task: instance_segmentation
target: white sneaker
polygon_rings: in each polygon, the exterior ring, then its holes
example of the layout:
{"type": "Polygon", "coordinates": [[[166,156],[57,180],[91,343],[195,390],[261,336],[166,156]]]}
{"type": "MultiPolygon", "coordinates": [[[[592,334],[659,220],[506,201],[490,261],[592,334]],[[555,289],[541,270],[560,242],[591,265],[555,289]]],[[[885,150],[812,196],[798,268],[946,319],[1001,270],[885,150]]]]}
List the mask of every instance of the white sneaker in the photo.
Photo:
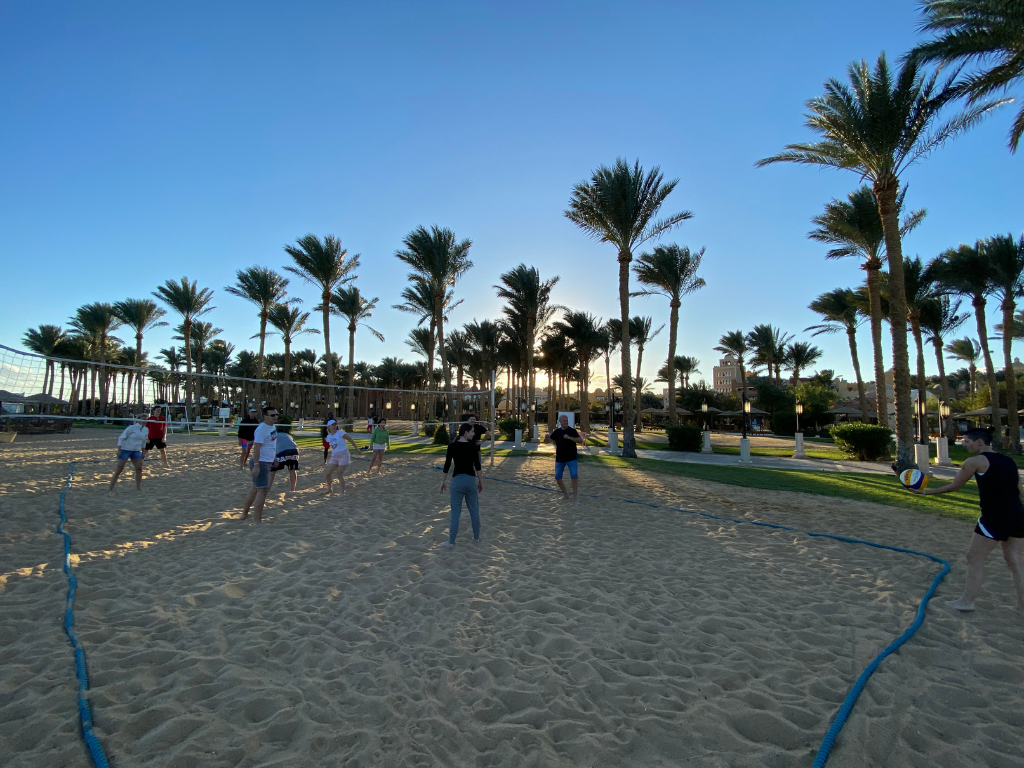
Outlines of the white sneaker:
{"type": "Polygon", "coordinates": [[[448,541],[445,541],[438,545],[442,548],[450,548],[455,546],[454,544],[448,541]]]}

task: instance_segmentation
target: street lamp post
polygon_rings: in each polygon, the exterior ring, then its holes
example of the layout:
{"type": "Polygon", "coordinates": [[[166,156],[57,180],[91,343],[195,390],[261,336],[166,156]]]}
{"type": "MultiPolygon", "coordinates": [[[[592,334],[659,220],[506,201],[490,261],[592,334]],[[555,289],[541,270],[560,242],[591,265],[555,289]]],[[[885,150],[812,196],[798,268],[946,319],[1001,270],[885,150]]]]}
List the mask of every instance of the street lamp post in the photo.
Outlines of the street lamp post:
{"type": "Polygon", "coordinates": [[[943,428],[943,423],[945,419],[947,422],[951,414],[951,408],[947,402],[940,402],[939,407],[939,435],[937,439],[937,457],[936,464],[939,466],[951,466],[952,463],[949,457],[949,450],[948,441],[943,428]]]}
{"type": "Polygon", "coordinates": [[[795,405],[796,427],[795,434],[794,458],[802,458],[806,457],[803,444],[803,435],[800,430],[799,419],[803,412],[803,404],[797,401],[795,405]]]}
{"type": "Polygon", "coordinates": [[[713,452],[711,444],[710,433],[708,426],[708,418],[709,408],[705,400],[700,407],[703,415],[704,427],[702,438],[702,447],[701,452],[704,453],[709,454],[713,452]]]}
{"type": "Polygon", "coordinates": [[[740,455],[739,464],[751,464],[749,440],[747,434],[747,424],[749,415],[751,411],[751,405],[744,390],[742,393],[742,408],[743,414],[742,418],[743,422],[742,430],[742,435],[740,443],[740,455]]]}

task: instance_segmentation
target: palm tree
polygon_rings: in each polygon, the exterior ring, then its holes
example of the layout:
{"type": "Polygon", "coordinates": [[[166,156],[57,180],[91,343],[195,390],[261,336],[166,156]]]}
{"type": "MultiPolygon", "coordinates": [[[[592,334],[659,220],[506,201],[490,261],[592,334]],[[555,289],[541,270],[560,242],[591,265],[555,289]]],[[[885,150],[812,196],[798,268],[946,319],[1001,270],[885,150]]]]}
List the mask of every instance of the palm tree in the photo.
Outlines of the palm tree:
{"type": "MultiPolygon", "coordinates": [[[[446,363],[454,366],[457,372],[456,381],[456,390],[461,394],[463,390],[463,380],[466,367],[469,362],[473,347],[471,338],[465,330],[454,330],[449,332],[447,341],[448,357],[446,363]]],[[[456,415],[461,419],[462,407],[456,409],[456,415]]]]}
{"type": "Polygon", "coordinates": [[[637,347],[637,369],[635,387],[635,401],[637,405],[635,416],[636,430],[642,429],[641,409],[639,405],[641,396],[643,392],[642,380],[640,374],[644,349],[647,343],[654,339],[664,327],[663,325],[652,331],[653,321],[651,317],[634,316],[630,321],[630,336],[637,347]]]}
{"type": "MultiPolygon", "coordinates": [[[[649,241],[658,238],[692,216],[690,211],[681,211],[660,220],[655,219],[666,198],[676,187],[678,179],[666,182],[657,165],[645,174],[638,160],[632,167],[622,158],[618,158],[612,167],[600,166],[588,180],[575,185],[565,216],[585,232],[602,242],[608,242],[616,248],[619,267],[620,339],[622,373],[628,378],[631,370],[629,312],[629,272],[634,250],[649,241]]],[[[636,459],[631,386],[623,388],[623,431],[622,456],[636,459]]]]}
{"type": "Polygon", "coordinates": [[[786,355],[786,346],[792,338],[792,334],[787,334],[769,324],[760,324],[754,326],[753,330],[747,335],[747,343],[753,352],[752,363],[758,366],[765,366],[769,380],[774,379],[775,386],[782,387],[781,372],[786,355]]]}
{"type": "MultiPolygon", "coordinates": [[[[59,325],[42,324],[37,328],[31,328],[23,335],[23,342],[28,349],[47,358],[56,356],[61,344],[67,339],[67,335],[59,325]]],[[[52,395],[53,386],[55,375],[55,366],[52,360],[47,359],[45,364],[44,379],[41,392],[52,395]]]]}
{"type": "MultiPolygon", "coordinates": [[[[863,259],[862,269],[866,271],[867,306],[865,314],[869,318],[871,329],[876,398],[876,413],[879,424],[887,424],[887,407],[885,369],[882,347],[882,320],[887,318],[888,312],[883,312],[880,288],[880,273],[886,259],[884,232],[877,202],[869,186],[865,185],[849,195],[845,202],[834,198],[825,208],[825,212],[812,220],[816,227],[807,236],[813,240],[835,246],[826,253],[827,260],[855,256],[863,259]]],[[[925,217],[926,210],[918,209],[905,215],[900,227],[901,238],[915,228],[925,217]]],[[[898,195],[897,206],[902,211],[906,192],[906,188],[898,195]]]]}
{"type": "Polygon", "coordinates": [[[113,304],[95,302],[80,307],[69,324],[75,330],[92,340],[94,347],[98,354],[99,362],[98,376],[100,389],[99,396],[99,416],[105,416],[108,399],[108,385],[105,367],[109,351],[108,346],[111,342],[120,342],[111,336],[112,332],[121,326],[122,322],[116,313],[113,304]]]}
{"type": "Polygon", "coordinates": [[[740,378],[739,385],[741,393],[746,391],[746,368],[747,356],[752,350],[747,337],[741,330],[728,332],[720,337],[719,344],[713,349],[727,355],[732,355],[736,357],[738,366],[740,370],[740,378]]]}
{"type": "MultiPolygon", "coordinates": [[[[866,60],[854,63],[848,68],[849,86],[834,78],[825,83],[825,95],[809,100],[807,126],[822,137],[818,142],[788,145],[783,153],[758,161],[758,167],[777,162],[793,162],[853,171],[870,181],[881,219],[890,267],[890,298],[894,317],[907,317],[903,275],[903,259],[899,217],[900,175],[912,164],[958,134],[972,127],[999,102],[983,102],[939,125],[940,114],[954,94],[955,76],[940,84],[938,72],[926,77],[916,59],[907,60],[895,74],[881,53],[872,72],[866,60]]],[[[900,471],[915,466],[913,451],[913,417],[911,409],[909,357],[905,322],[892,323],[893,360],[897,442],[896,470],[900,471]]]]}
{"type": "MultiPolygon", "coordinates": [[[[969,317],[968,313],[959,314],[960,300],[953,301],[947,296],[943,295],[926,303],[920,310],[920,324],[926,340],[934,346],[943,399],[947,404],[953,399],[945,371],[943,354],[944,338],[958,329],[969,317]]],[[[949,440],[955,440],[955,425],[951,419],[947,419],[946,430],[949,440]]]]}
{"type": "MultiPolygon", "coordinates": [[[[990,262],[993,269],[992,284],[995,293],[1000,299],[1000,306],[1003,316],[1003,327],[1013,329],[1017,297],[1024,295],[1024,235],[1017,241],[1010,235],[990,237],[982,243],[983,252],[990,262]]],[[[1019,435],[1020,424],[1017,409],[1017,386],[1016,373],[1013,367],[1012,351],[1013,331],[1003,334],[1004,375],[1007,391],[1007,424],[1012,448],[1015,453],[1019,453],[1021,449],[1019,435]]]]}
{"type": "Polygon", "coordinates": [[[977,391],[977,363],[982,351],[979,343],[969,337],[965,337],[953,341],[946,345],[945,350],[952,358],[968,363],[970,393],[972,397],[977,391]]]}
{"type": "Polygon", "coordinates": [[[356,328],[361,325],[380,341],[384,342],[384,336],[364,322],[370,318],[379,300],[378,298],[368,299],[362,295],[358,287],[353,285],[336,288],[331,297],[331,312],[345,318],[348,322],[349,344],[348,383],[345,414],[347,418],[354,418],[354,368],[355,362],[354,355],[356,328]]]}
{"type": "Polygon", "coordinates": [[[958,248],[947,250],[930,264],[944,292],[970,297],[974,308],[978,335],[986,369],[986,376],[991,395],[993,438],[993,445],[1000,449],[1002,442],[1002,433],[998,384],[989,346],[986,315],[987,296],[994,292],[995,271],[993,263],[985,251],[983,240],[972,246],[961,244],[958,248]]]}
{"type": "MultiPolygon", "coordinates": [[[[945,65],[973,63],[988,67],[966,78],[958,90],[958,95],[966,96],[969,103],[974,104],[992,94],[1004,91],[1024,77],[1024,37],[1020,34],[1024,26],[1024,13],[1019,2],[1003,0],[925,0],[922,4],[926,19],[922,26],[923,31],[938,33],[938,37],[916,47],[910,55],[926,62],[937,61],[945,65]]],[[[1015,153],[1024,130],[1024,108],[1015,117],[1009,136],[1009,149],[1015,153]]]]}
{"type": "Polygon", "coordinates": [[[647,285],[649,289],[631,295],[635,296],[660,294],[668,297],[670,302],[669,345],[667,362],[668,402],[669,423],[678,424],[677,408],[675,398],[675,382],[674,365],[678,334],[679,309],[681,305],[681,297],[706,286],[706,282],[696,274],[706,249],[691,254],[688,248],[673,244],[665,246],[657,246],[652,253],[642,253],[633,269],[641,285],[647,285]]]}
{"type": "Polygon", "coordinates": [[[798,341],[787,346],[784,357],[786,367],[792,371],[792,377],[791,381],[794,391],[799,384],[800,375],[801,371],[812,366],[823,355],[822,350],[808,342],[798,341]]]}
{"type": "Polygon", "coordinates": [[[283,408],[287,414],[290,402],[290,382],[292,367],[291,345],[300,334],[319,334],[320,330],[305,327],[311,313],[302,311],[298,308],[287,304],[275,304],[268,314],[268,321],[281,336],[285,347],[284,358],[284,375],[283,408]]]}
{"type": "MultiPolygon", "coordinates": [[[[403,289],[401,296],[405,301],[401,304],[393,305],[392,308],[417,316],[417,325],[428,322],[429,342],[423,354],[427,359],[427,371],[432,371],[434,367],[434,357],[437,338],[436,333],[436,319],[434,315],[434,302],[433,291],[427,283],[420,281],[414,281],[403,289]]],[[[448,323],[450,311],[462,303],[462,299],[455,302],[453,290],[449,290],[445,295],[443,320],[448,323]]],[[[433,389],[433,376],[426,376],[424,386],[429,389],[433,389]]],[[[434,407],[428,406],[429,413],[434,415],[434,407]]]]}
{"type": "Polygon", "coordinates": [[[421,283],[423,289],[429,289],[433,298],[433,315],[439,356],[442,366],[446,392],[451,390],[451,372],[446,363],[447,356],[445,344],[444,327],[448,306],[449,295],[457,282],[473,265],[467,256],[473,241],[466,239],[458,242],[452,230],[433,225],[429,231],[423,226],[417,227],[403,239],[404,250],[396,251],[395,256],[411,268],[410,282],[421,283]]]}
{"type": "Polygon", "coordinates": [[[331,295],[336,288],[355,279],[354,271],[359,265],[360,254],[349,256],[348,251],[342,247],[341,239],[329,234],[322,239],[311,233],[297,239],[295,246],[285,245],[284,250],[293,260],[295,266],[286,266],[285,270],[302,278],[306,283],[316,286],[320,291],[320,301],[325,349],[325,369],[329,394],[329,407],[336,407],[334,356],[331,352],[330,341],[330,319],[331,295]]]}
{"type": "MultiPolygon", "coordinates": [[[[551,290],[559,280],[558,276],[542,281],[536,268],[521,264],[500,276],[501,284],[493,286],[497,292],[497,296],[507,302],[503,312],[511,323],[519,319],[525,330],[524,346],[527,381],[527,401],[534,404],[536,397],[536,375],[534,360],[537,334],[543,332],[557,308],[550,303],[551,290]]],[[[535,414],[528,409],[526,430],[529,434],[535,420],[535,414]]]]}
{"type": "Polygon", "coordinates": [[[206,288],[198,289],[197,281],[190,281],[184,276],[179,283],[169,279],[152,294],[168,305],[171,310],[179,314],[182,319],[185,361],[186,365],[185,396],[186,406],[192,405],[192,365],[190,352],[192,327],[196,319],[215,309],[210,304],[214,293],[206,288]]]}
{"type": "MultiPolygon", "coordinates": [[[[856,336],[856,331],[861,322],[858,311],[855,293],[847,288],[837,288],[820,295],[809,304],[809,309],[821,315],[824,322],[807,327],[805,331],[814,331],[813,335],[831,334],[841,331],[846,331],[857,384],[859,406],[863,417],[866,422],[868,412],[865,388],[859,363],[856,336]]],[[[882,381],[884,394],[884,378],[882,381]]],[[[878,389],[876,382],[876,398],[878,389]]]]}
{"type": "Polygon", "coordinates": [[[497,351],[503,337],[502,327],[497,323],[488,319],[478,323],[475,319],[472,323],[466,325],[465,329],[475,346],[481,354],[484,364],[483,371],[486,386],[491,386],[492,376],[497,370],[497,351]]]}
{"type": "Polygon", "coordinates": [[[580,404],[582,428],[584,432],[588,432],[590,427],[589,398],[590,372],[590,364],[600,356],[605,336],[601,321],[592,314],[575,311],[568,311],[561,322],[556,325],[557,330],[564,334],[577,354],[580,368],[581,400],[580,404]]]}
{"type": "MultiPolygon", "coordinates": [[[[606,396],[610,407],[613,387],[610,371],[610,361],[611,357],[619,346],[621,342],[621,334],[616,336],[615,331],[615,327],[610,321],[606,321],[604,328],[604,338],[601,345],[601,353],[604,357],[606,368],[606,396]]],[[[614,413],[609,423],[610,428],[614,429],[614,413]]]]}
{"type": "Polygon", "coordinates": [[[264,378],[264,359],[266,328],[271,310],[278,304],[298,302],[298,298],[285,301],[289,280],[275,271],[265,267],[256,266],[236,271],[236,285],[225,287],[224,291],[254,303],[259,308],[259,329],[258,378],[264,378]]]}
{"type": "MultiPolygon", "coordinates": [[[[128,299],[114,304],[114,309],[122,323],[135,331],[136,345],[136,359],[141,360],[143,356],[142,345],[144,334],[154,328],[169,325],[161,319],[166,315],[166,311],[158,307],[155,302],[150,299],[128,299]]],[[[144,402],[143,378],[139,375],[137,385],[138,404],[141,408],[144,402]]]]}

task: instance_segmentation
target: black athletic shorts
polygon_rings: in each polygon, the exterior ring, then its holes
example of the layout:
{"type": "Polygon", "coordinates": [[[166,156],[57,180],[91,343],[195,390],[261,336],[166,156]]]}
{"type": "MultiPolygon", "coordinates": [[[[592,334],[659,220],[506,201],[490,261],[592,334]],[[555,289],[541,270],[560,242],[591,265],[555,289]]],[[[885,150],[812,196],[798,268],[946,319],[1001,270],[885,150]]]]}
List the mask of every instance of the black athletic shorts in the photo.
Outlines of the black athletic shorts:
{"type": "Polygon", "coordinates": [[[291,459],[275,461],[272,466],[271,471],[279,471],[284,469],[297,471],[299,467],[297,458],[291,458],[291,459]]]}
{"type": "Polygon", "coordinates": [[[145,450],[150,451],[155,448],[162,449],[166,449],[166,442],[162,439],[157,438],[153,439],[149,439],[146,445],[145,450]]]}
{"type": "Polygon", "coordinates": [[[974,532],[987,538],[1001,542],[1006,541],[1010,538],[1024,538],[1024,519],[1002,519],[983,516],[978,519],[974,532]]]}

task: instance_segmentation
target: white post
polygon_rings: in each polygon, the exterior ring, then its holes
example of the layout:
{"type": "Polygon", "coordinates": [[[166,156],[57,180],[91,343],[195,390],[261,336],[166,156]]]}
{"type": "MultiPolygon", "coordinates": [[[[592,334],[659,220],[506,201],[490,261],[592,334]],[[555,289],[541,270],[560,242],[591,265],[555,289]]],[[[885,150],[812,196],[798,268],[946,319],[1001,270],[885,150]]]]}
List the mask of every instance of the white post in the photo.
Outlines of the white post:
{"type": "Polygon", "coordinates": [[[702,446],[701,453],[709,454],[713,453],[711,441],[711,434],[709,430],[705,429],[703,432],[703,441],[702,446]]]}
{"type": "Polygon", "coordinates": [[[522,446],[523,429],[515,429],[515,435],[514,440],[513,449],[520,449],[522,446]]]}
{"type": "Polygon", "coordinates": [[[533,424],[532,431],[532,442],[536,443],[539,441],[539,437],[538,426],[535,418],[535,423],[533,424]]]}
{"type": "Polygon", "coordinates": [[[750,464],[752,463],[750,455],[750,445],[749,438],[741,438],[740,443],[740,455],[739,464],[750,464]]]}
{"type": "Polygon", "coordinates": [[[494,461],[496,438],[496,431],[497,427],[496,423],[495,398],[496,371],[492,371],[492,384],[490,392],[490,434],[491,438],[490,451],[490,466],[494,466],[494,461]]]}
{"type": "Polygon", "coordinates": [[[930,457],[929,456],[929,445],[915,444],[915,461],[918,467],[926,476],[929,472],[930,457]]]}
{"type": "Polygon", "coordinates": [[[795,435],[795,446],[793,456],[793,458],[806,458],[806,454],[804,450],[803,437],[803,433],[797,432],[795,435]]]}
{"type": "Polygon", "coordinates": [[[607,453],[610,455],[619,455],[619,450],[617,433],[613,428],[609,428],[607,434],[607,453]]]}
{"type": "Polygon", "coordinates": [[[949,457],[949,451],[948,440],[944,435],[937,438],[937,455],[936,466],[951,466],[952,463],[949,457]]]}
{"type": "Polygon", "coordinates": [[[419,421],[413,421],[412,433],[412,437],[417,437],[419,433],[419,421]]]}

